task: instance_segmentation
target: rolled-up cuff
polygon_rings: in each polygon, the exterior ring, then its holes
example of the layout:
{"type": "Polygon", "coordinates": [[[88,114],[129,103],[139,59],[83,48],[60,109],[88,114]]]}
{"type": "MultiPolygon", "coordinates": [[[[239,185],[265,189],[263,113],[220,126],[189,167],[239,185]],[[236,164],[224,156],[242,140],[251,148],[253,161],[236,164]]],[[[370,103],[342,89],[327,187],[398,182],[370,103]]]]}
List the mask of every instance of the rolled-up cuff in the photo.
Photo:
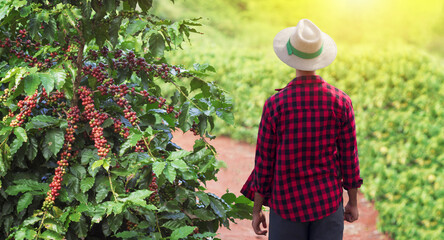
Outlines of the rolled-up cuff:
{"type": "Polygon", "coordinates": [[[347,184],[343,182],[343,187],[346,191],[347,190],[355,188],[360,188],[363,183],[363,179],[359,179],[359,180],[350,184],[347,184]]]}
{"type": "Polygon", "coordinates": [[[269,203],[268,202],[270,198],[269,194],[264,194],[258,191],[257,187],[254,183],[254,171],[253,171],[243,186],[240,192],[246,197],[252,201],[254,201],[254,197],[256,192],[258,192],[262,197],[263,195],[264,199],[263,205],[268,206],[269,206],[269,203]]]}

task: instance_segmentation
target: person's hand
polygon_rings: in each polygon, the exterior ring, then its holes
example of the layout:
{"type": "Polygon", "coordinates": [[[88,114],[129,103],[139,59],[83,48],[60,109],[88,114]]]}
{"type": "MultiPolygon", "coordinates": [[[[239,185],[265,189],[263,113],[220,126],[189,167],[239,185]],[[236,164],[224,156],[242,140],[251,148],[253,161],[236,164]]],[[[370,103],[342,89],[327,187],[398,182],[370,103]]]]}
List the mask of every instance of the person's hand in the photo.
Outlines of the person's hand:
{"type": "Polygon", "coordinates": [[[261,210],[260,212],[254,213],[253,214],[252,226],[254,231],[257,235],[266,235],[266,233],[269,232],[265,229],[263,230],[262,231],[260,226],[262,222],[262,224],[263,228],[267,228],[267,225],[265,216],[261,210]]]}
{"type": "Polygon", "coordinates": [[[359,213],[357,205],[351,205],[349,201],[344,209],[344,220],[351,223],[352,222],[356,221],[359,217],[359,213]]]}

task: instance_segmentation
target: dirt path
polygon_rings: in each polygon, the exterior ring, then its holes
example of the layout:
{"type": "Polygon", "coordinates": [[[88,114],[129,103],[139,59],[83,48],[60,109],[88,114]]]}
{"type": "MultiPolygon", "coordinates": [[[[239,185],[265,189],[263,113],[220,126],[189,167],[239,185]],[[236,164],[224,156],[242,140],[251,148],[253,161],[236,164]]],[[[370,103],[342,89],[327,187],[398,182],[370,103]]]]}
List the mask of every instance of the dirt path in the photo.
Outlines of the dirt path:
{"type": "MultiPolygon", "coordinates": [[[[216,149],[219,155],[219,159],[224,161],[227,165],[227,169],[221,169],[218,175],[218,182],[211,182],[207,184],[209,193],[210,191],[220,196],[224,194],[227,188],[236,195],[240,195],[240,189],[249,175],[254,165],[255,146],[235,141],[226,137],[218,137],[210,142],[216,149]]],[[[372,204],[364,199],[363,194],[359,193],[358,199],[359,203],[360,217],[356,222],[352,223],[345,222],[344,240],[389,240],[389,238],[376,230],[377,213],[372,204]]],[[[225,228],[219,230],[220,235],[218,237],[224,240],[238,240],[267,239],[267,237],[259,236],[255,235],[252,229],[250,220],[238,221],[238,224],[230,224],[231,231],[225,228]]],[[[191,150],[196,138],[191,134],[184,134],[177,132],[172,140],[184,149],[191,150]]],[[[344,194],[344,202],[347,202],[347,194],[344,194]]],[[[268,221],[268,212],[266,212],[267,216],[268,221]]]]}

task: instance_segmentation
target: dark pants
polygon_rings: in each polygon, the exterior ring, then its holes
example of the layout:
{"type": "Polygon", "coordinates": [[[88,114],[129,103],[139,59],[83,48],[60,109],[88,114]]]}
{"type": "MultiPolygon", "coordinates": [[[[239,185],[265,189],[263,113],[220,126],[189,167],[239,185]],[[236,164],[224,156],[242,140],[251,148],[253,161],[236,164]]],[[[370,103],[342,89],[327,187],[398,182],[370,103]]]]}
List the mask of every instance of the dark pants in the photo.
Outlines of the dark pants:
{"type": "Polygon", "coordinates": [[[344,213],[342,201],[337,211],[322,219],[310,222],[295,222],[284,219],[271,209],[270,210],[269,240],[343,240],[344,220],[344,213]]]}

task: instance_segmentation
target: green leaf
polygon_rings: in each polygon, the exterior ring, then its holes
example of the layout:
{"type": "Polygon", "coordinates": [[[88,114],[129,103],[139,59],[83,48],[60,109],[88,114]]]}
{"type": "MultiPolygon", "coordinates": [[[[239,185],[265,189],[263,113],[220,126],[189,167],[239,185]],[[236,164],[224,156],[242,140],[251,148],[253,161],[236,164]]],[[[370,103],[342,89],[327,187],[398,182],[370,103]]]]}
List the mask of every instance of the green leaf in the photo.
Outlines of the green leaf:
{"type": "Polygon", "coordinates": [[[126,30],[126,33],[130,35],[132,35],[146,28],[146,26],[148,23],[146,20],[142,19],[136,19],[132,21],[131,22],[128,26],[126,30]]]}
{"type": "Polygon", "coordinates": [[[171,161],[171,165],[175,168],[180,170],[181,171],[186,171],[188,168],[188,166],[183,160],[177,159],[172,162],[171,161]]]}
{"type": "Polygon", "coordinates": [[[137,142],[142,138],[142,134],[139,132],[132,132],[128,138],[128,140],[130,144],[131,148],[132,147],[136,146],[137,142]]]}
{"type": "Polygon", "coordinates": [[[186,102],[182,105],[181,109],[181,113],[179,116],[179,127],[183,132],[187,132],[191,127],[191,125],[188,121],[189,107],[190,102],[186,102]]]}
{"type": "Polygon", "coordinates": [[[79,222],[73,222],[72,225],[76,235],[80,238],[84,238],[87,237],[88,230],[88,226],[84,217],[82,215],[79,222]]]}
{"type": "Polygon", "coordinates": [[[109,38],[108,31],[109,27],[109,23],[105,23],[101,22],[92,28],[95,32],[97,46],[98,44],[100,48],[101,47],[102,47],[107,39],[109,38]]]}
{"type": "Polygon", "coordinates": [[[114,236],[116,237],[126,239],[126,238],[130,238],[137,237],[138,235],[138,233],[134,231],[124,231],[119,233],[118,233],[114,236]]]}
{"type": "Polygon", "coordinates": [[[177,187],[175,191],[175,200],[176,200],[180,203],[184,203],[187,199],[191,197],[190,195],[190,191],[185,188],[181,187],[177,187]]]}
{"type": "Polygon", "coordinates": [[[26,237],[26,232],[27,228],[20,228],[19,230],[15,232],[14,236],[14,240],[24,240],[26,237]]]}
{"type": "Polygon", "coordinates": [[[107,0],[108,1],[104,1],[104,10],[107,12],[114,12],[116,9],[116,1],[112,1],[112,0],[111,1],[107,0]]]}
{"type": "Polygon", "coordinates": [[[17,10],[24,6],[25,4],[26,6],[27,1],[25,0],[15,0],[14,2],[13,0],[13,5],[15,9],[16,10],[17,10]]]}
{"type": "Polygon", "coordinates": [[[207,209],[197,209],[193,211],[193,214],[197,216],[200,220],[205,221],[211,221],[217,218],[215,214],[209,210],[207,209]]]}
{"type": "Polygon", "coordinates": [[[181,227],[173,231],[171,235],[171,240],[178,240],[182,238],[186,238],[187,236],[193,232],[196,227],[190,226],[183,226],[185,227],[181,227]]]}
{"type": "Polygon", "coordinates": [[[173,230],[177,229],[181,227],[186,226],[186,225],[185,221],[184,221],[171,220],[167,222],[163,224],[162,223],[162,227],[169,228],[167,229],[173,230]]]}
{"type": "Polygon", "coordinates": [[[23,143],[23,141],[21,139],[17,138],[15,139],[14,140],[11,145],[10,153],[13,155],[22,147],[23,143]]]}
{"type": "Polygon", "coordinates": [[[47,145],[43,145],[42,148],[42,154],[45,159],[48,160],[54,155],[49,148],[49,146],[47,145]]]}
{"type": "MultiPolygon", "coordinates": [[[[76,78],[76,73],[77,73],[74,66],[73,67],[72,63],[68,62],[64,62],[62,63],[63,67],[62,69],[67,70],[70,75],[71,78],[74,79],[76,78]]],[[[72,84],[72,81],[69,81],[67,82],[72,84]]]]}
{"type": "Polygon", "coordinates": [[[76,165],[70,167],[70,172],[76,177],[80,179],[84,179],[86,175],[86,171],[85,167],[81,166],[83,165],[76,164],[76,165]]]}
{"type": "Polygon", "coordinates": [[[211,197],[210,200],[210,205],[213,210],[219,217],[224,218],[226,217],[226,211],[227,211],[225,207],[222,203],[221,200],[217,199],[213,197],[211,197]]]}
{"type": "Polygon", "coordinates": [[[119,17],[115,17],[111,22],[109,32],[109,39],[112,45],[115,46],[117,45],[119,36],[119,32],[122,20],[123,19],[119,17]]]}
{"type": "Polygon", "coordinates": [[[222,199],[228,204],[230,204],[236,201],[236,197],[235,194],[228,192],[226,193],[222,196],[222,199]]]}
{"type": "Polygon", "coordinates": [[[91,216],[91,222],[94,223],[99,223],[101,222],[106,211],[106,209],[100,206],[97,206],[93,211],[88,213],[89,216],[91,216]]]}
{"type": "Polygon", "coordinates": [[[28,137],[26,133],[25,129],[24,129],[21,127],[18,127],[14,128],[14,133],[16,137],[20,139],[20,141],[25,142],[29,141],[28,140],[28,137]]]}
{"type": "MultiPolygon", "coordinates": [[[[55,85],[58,90],[62,90],[65,83],[65,82],[67,75],[64,69],[60,67],[56,68],[49,71],[49,74],[53,77],[55,84],[55,85]]],[[[45,88],[47,91],[46,87],[45,88]]]]}
{"type": "Polygon", "coordinates": [[[25,220],[23,222],[23,226],[31,226],[40,221],[41,219],[41,218],[36,216],[33,216],[29,217],[25,220]]]}
{"type": "Polygon", "coordinates": [[[33,195],[29,192],[28,192],[24,194],[19,198],[17,205],[17,213],[20,213],[22,210],[27,208],[31,203],[33,199],[33,195]]]}
{"type": "Polygon", "coordinates": [[[215,68],[207,63],[203,64],[195,63],[193,66],[196,71],[206,72],[207,71],[215,72],[216,71],[215,68]]]}
{"type": "Polygon", "coordinates": [[[91,149],[86,149],[82,151],[81,156],[81,164],[83,165],[87,165],[91,162],[97,160],[99,158],[95,151],[91,149]]]}
{"type": "Polygon", "coordinates": [[[64,142],[64,131],[61,129],[51,129],[46,133],[44,141],[44,145],[46,145],[51,152],[55,155],[60,151],[63,146],[64,142]]]}
{"type": "Polygon", "coordinates": [[[13,9],[13,5],[9,4],[6,4],[6,2],[2,4],[4,6],[0,7],[0,20],[1,20],[6,16],[7,16],[12,9],[13,9]]]}
{"type": "Polygon", "coordinates": [[[147,12],[152,6],[152,0],[138,0],[138,3],[143,12],[147,12]]]}
{"type": "Polygon", "coordinates": [[[93,187],[95,180],[95,178],[89,177],[82,179],[80,184],[80,188],[83,193],[87,192],[87,191],[93,187]]]}
{"type": "Polygon", "coordinates": [[[144,190],[140,190],[133,192],[128,196],[127,201],[129,201],[136,205],[142,206],[146,206],[147,204],[145,199],[150,196],[153,192],[145,189],[144,190]]]}
{"type": "Polygon", "coordinates": [[[59,125],[61,124],[61,120],[53,117],[51,116],[43,115],[39,115],[37,116],[32,118],[26,125],[26,130],[38,129],[52,126],[59,125]]]}
{"type": "Polygon", "coordinates": [[[23,81],[24,81],[24,89],[27,96],[34,94],[41,82],[39,78],[35,76],[37,75],[35,74],[31,74],[27,76],[26,76],[23,81]]]}
{"type": "Polygon", "coordinates": [[[62,240],[63,238],[63,236],[56,232],[51,230],[47,230],[41,234],[40,237],[41,238],[47,240],[62,240]]]}
{"type": "Polygon", "coordinates": [[[20,9],[20,17],[24,17],[23,18],[28,16],[31,12],[32,10],[32,6],[30,5],[27,6],[20,9]]]}
{"type": "Polygon", "coordinates": [[[100,186],[96,186],[96,202],[99,203],[103,201],[108,195],[110,191],[109,189],[109,185],[98,185],[100,186]]]}
{"type": "Polygon", "coordinates": [[[1,83],[6,83],[12,81],[15,83],[15,86],[18,86],[21,81],[21,78],[28,72],[26,68],[22,67],[15,67],[11,69],[5,74],[5,76],[0,82],[1,83]]]}
{"type": "Polygon", "coordinates": [[[117,215],[113,215],[108,217],[108,223],[110,228],[112,232],[116,233],[118,230],[122,225],[123,219],[123,215],[121,214],[117,215]]]}
{"type": "Polygon", "coordinates": [[[161,175],[166,165],[166,162],[154,162],[153,165],[153,172],[154,172],[156,176],[160,176],[160,173],[161,175]]]}
{"type": "Polygon", "coordinates": [[[82,215],[81,212],[77,212],[73,213],[69,215],[69,219],[74,222],[79,222],[82,215]]]}
{"type": "Polygon", "coordinates": [[[162,57],[164,54],[165,47],[165,43],[164,39],[162,35],[158,33],[156,33],[151,36],[149,40],[149,47],[150,51],[154,57],[155,56],[162,57]]]}
{"type": "MultiPolygon", "coordinates": [[[[57,29],[57,25],[56,21],[52,18],[45,24],[45,27],[43,31],[43,35],[48,41],[52,43],[54,41],[54,37],[56,34],[57,29]]],[[[49,90],[48,92],[50,92],[49,90]]]]}
{"type": "Polygon", "coordinates": [[[183,102],[187,101],[187,96],[189,95],[188,90],[186,87],[182,86],[180,88],[181,93],[180,97],[180,101],[183,102]]]}
{"type": "Polygon", "coordinates": [[[48,73],[39,73],[37,77],[39,78],[42,83],[42,84],[47,92],[52,92],[52,91],[54,88],[54,83],[55,83],[54,79],[52,75],[48,73]]]}
{"type": "Polygon", "coordinates": [[[165,172],[164,170],[164,174],[166,178],[167,178],[169,182],[173,183],[176,177],[176,169],[171,165],[167,165],[166,170],[165,172]]]}
{"type": "Polygon", "coordinates": [[[2,176],[6,175],[7,171],[9,170],[12,159],[11,151],[9,147],[5,142],[2,149],[0,151],[0,176],[2,176]]]}
{"type": "Polygon", "coordinates": [[[14,220],[13,216],[11,215],[6,216],[8,217],[2,217],[2,221],[4,229],[3,233],[4,232],[8,233],[12,224],[14,220]]]}
{"type": "Polygon", "coordinates": [[[27,157],[30,161],[33,161],[37,155],[38,151],[38,144],[37,140],[33,137],[30,137],[29,140],[28,148],[26,149],[26,153],[25,153],[27,157]]]}
{"type": "Polygon", "coordinates": [[[41,24],[41,23],[38,18],[34,17],[33,17],[29,19],[29,21],[28,25],[30,36],[33,38],[35,38],[40,28],[41,24]]]}
{"type": "Polygon", "coordinates": [[[201,89],[202,87],[207,85],[207,83],[203,81],[198,78],[193,78],[193,79],[190,84],[191,88],[190,92],[191,92],[197,89],[201,89]]]}
{"type": "Polygon", "coordinates": [[[98,160],[93,163],[91,167],[92,169],[93,170],[103,165],[104,164],[104,160],[102,159],[100,160],[98,160]]]}
{"type": "Polygon", "coordinates": [[[26,231],[26,239],[32,240],[30,239],[35,239],[35,237],[37,234],[37,232],[33,229],[29,229],[29,227],[26,231]]]}
{"type": "Polygon", "coordinates": [[[15,185],[10,185],[5,192],[9,195],[15,196],[19,193],[24,192],[34,191],[39,193],[44,194],[49,190],[49,188],[48,184],[44,183],[40,183],[36,181],[27,179],[22,179],[14,181],[15,185]]]}
{"type": "Polygon", "coordinates": [[[139,132],[132,132],[129,136],[127,141],[123,144],[122,145],[119,154],[122,155],[124,154],[126,150],[132,147],[136,146],[137,142],[142,138],[142,134],[139,132]]]}
{"type": "Polygon", "coordinates": [[[198,191],[199,192],[195,192],[195,194],[204,205],[207,206],[210,204],[210,199],[208,195],[204,192],[198,191]]]}
{"type": "Polygon", "coordinates": [[[184,150],[178,150],[180,151],[175,151],[170,154],[167,159],[170,160],[182,159],[183,158],[191,154],[191,152],[184,150]]]}
{"type": "MultiPolygon", "coordinates": [[[[51,218],[46,218],[44,222],[44,225],[46,229],[53,231],[60,234],[63,234],[65,230],[64,229],[63,225],[57,218],[59,217],[55,216],[55,218],[49,219],[51,218]]],[[[57,207],[54,207],[54,209],[57,209],[57,207]]]]}
{"type": "Polygon", "coordinates": [[[229,112],[221,111],[216,111],[216,115],[226,122],[227,123],[231,125],[235,124],[234,123],[234,117],[233,113],[229,112]]]}

